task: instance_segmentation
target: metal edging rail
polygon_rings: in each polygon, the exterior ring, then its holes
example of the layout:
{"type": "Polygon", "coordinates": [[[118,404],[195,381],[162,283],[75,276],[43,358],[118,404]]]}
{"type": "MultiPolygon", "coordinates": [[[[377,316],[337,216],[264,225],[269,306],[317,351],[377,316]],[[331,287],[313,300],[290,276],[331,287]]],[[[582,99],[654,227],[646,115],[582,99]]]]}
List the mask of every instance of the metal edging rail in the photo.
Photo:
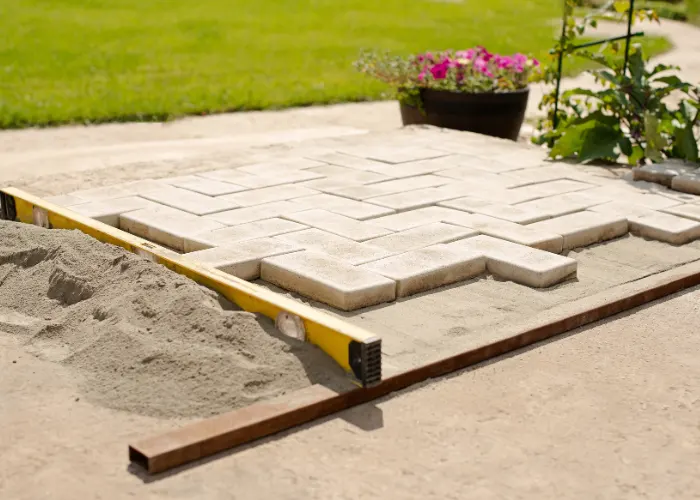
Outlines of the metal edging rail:
{"type": "Polygon", "coordinates": [[[14,188],[2,188],[0,192],[0,219],[16,221],[40,226],[51,229],[77,229],[100,241],[118,246],[156,262],[205,286],[220,293],[246,311],[260,313],[274,320],[281,330],[287,328],[299,338],[317,346],[330,356],[362,387],[368,387],[381,382],[381,338],[367,331],[324,312],[213,268],[193,261],[182,255],[116,228],[81,215],[14,188]]]}
{"type": "Polygon", "coordinates": [[[637,280],[561,306],[555,319],[477,348],[467,350],[393,376],[370,388],[338,393],[318,384],[277,399],[257,404],[187,425],[175,430],[137,442],[129,446],[129,460],[153,475],[215,454],[382,397],[436,377],[440,377],[604,319],[700,284],[700,260],[682,266],[637,280]]]}

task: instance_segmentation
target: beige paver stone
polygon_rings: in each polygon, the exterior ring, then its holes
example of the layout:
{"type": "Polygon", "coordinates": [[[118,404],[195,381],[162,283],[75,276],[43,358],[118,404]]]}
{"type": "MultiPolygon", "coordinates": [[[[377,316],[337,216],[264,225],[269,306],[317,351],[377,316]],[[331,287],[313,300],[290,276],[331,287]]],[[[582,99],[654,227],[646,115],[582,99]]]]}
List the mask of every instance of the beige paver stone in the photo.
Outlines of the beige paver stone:
{"type": "Polygon", "coordinates": [[[547,215],[550,217],[557,217],[583,211],[589,208],[609,202],[610,198],[606,196],[592,194],[586,191],[580,192],[573,192],[541,198],[526,202],[517,204],[516,206],[523,209],[547,215]]]}
{"type": "Polygon", "coordinates": [[[89,201],[99,201],[120,198],[135,195],[134,191],[130,191],[118,186],[109,186],[104,187],[81,190],[70,193],[72,196],[89,201]]]}
{"type": "Polygon", "coordinates": [[[365,243],[361,243],[330,233],[317,229],[307,229],[277,236],[276,239],[293,244],[308,250],[324,254],[337,259],[356,265],[362,264],[383,258],[393,254],[384,249],[365,243]]]}
{"type": "Polygon", "coordinates": [[[687,173],[676,176],[672,179],[671,186],[674,190],[681,192],[700,195],[700,173],[694,172],[692,173],[687,173]]]}
{"type": "Polygon", "coordinates": [[[592,181],[592,176],[586,174],[581,170],[569,165],[563,164],[552,164],[552,165],[529,168],[514,171],[507,173],[508,177],[512,182],[512,187],[524,186],[534,184],[566,179],[571,180],[579,180],[585,182],[592,181]]]}
{"type": "MultiPolygon", "coordinates": [[[[324,164],[324,165],[311,168],[308,169],[308,171],[313,173],[322,175],[328,177],[334,177],[346,175],[359,172],[356,170],[351,168],[328,164],[324,164]]],[[[381,175],[380,173],[375,175],[381,175]]]]}
{"type": "Polygon", "coordinates": [[[554,253],[561,253],[563,248],[563,237],[558,234],[533,228],[531,224],[527,226],[480,214],[471,214],[458,211],[443,215],[442,221],[470,228],[483,234],[526,246],[554,253]]]}
{"type": "Polygon", "coordinates": [[[528,226],[534,229],[563,235],[563,246],[564,250],[583,247],[622,236],[628,232],[628,220],[624,217],[588,211],[584,211],[539,222],[528,226]]]}
{"type": "Polygon", "coordinates": [[[491,203],[485,200],[473,197],[463,197],[458,199],[441,202],[440,206],[486,215],[496,218],[501,219],[520,224],[527,224],[546,219],[550,217],[546,211],[514,205],[509,205],[497,203],[491,203]]]}
{"type": "Polygon", "coordinates": [[[449,248],[456,248],[484,254],[486,258],[486,268],[493,274],[510,281],[537,288],[546,288],[576,276],[577,264],[573,259],[552,253],[484,235],[475,237],[449,244],[449,248]]]}
{"type": "Polygon", "coordinates": [[[84,199],[74,195],[68,194],[46,197],[45,200],[46,201],[62,207],[70,207],[81,204],[87,203],[89,200],[84,199]]]}
{"type": "Polygon", "coordinates": [[[229,200],[225,200],[220,197],[215,198],[183,189],[172,187],[168,187],[161,190],[150,191],[141,195],[143,197],[154,202],[158,203],[199,216],[234,209],[239,205],[229,200]]]}
{"type": "Polygon", "coordinates": [[[507,174],[499,174],[488,172],[482,170],[466,167],[458,167],[436,172],[435,175],[447,177],[461,181],[476,182],[493,185],[506,189],[518,183],[507,174]]]}
{"type": "Polygon", "coordinates": [[[289,183],[297,183],[321,179],[325,178],[325,175],[314,173],[307,170],[281,170],[279,171],[270,171],[265,174],[262,173],[258,174],[253,174],[263,177],[268,177],[273,178],[277,181],[280,181],[286,184],[289,183]]]}
{"type": "MultiPolygon", "coordinates": [[[[624,182],[620,182],[615,184],[599,187],[586,191],[586,194],[606,197],[611,201],[615,201],[632,205],[643,206],[653,210],[660,210],[679,205],[681,202],[663,195],[646,192],[639,186],[632,185],[624,182]]],[[[658,188],[665,189],[660,186],[653,185],[658,188]]]]}
{"type": "Polygon", "coordinates": [[[597,205],[587,208],[590,211],[624,217],[629,221],[630,217],[638,216],[653,213],[654,211],[646,207],[628,204],[621,202],[612,201],[607,203],[597,205]]]}
{"type": "Polygon", "coordinates": [[[264,258],[291,253],[303,250],[300,246],[272,238],[261,238],[247,241],[233,243],[229,245],[192,252],[187,254],[187,258],[191,259],[203,264],[213,267],[242,279],[249,280],[257,279],[260,275],[261,260],[264,258]]]}
{"type": "Polygon", "coordinates": [[[396,297],[404,297],[475,277],[485,271],[486,260],[482,252],[451,248],[446,245],[437,245],[396,255],[362,265],[361,268],[387,277],[397,282],[396,297]]]}
{"type": "Polygon", "coordinates": [[[439,188],[423,188],[399,193],[371,198],[371,203],[391,208],[399,212],[416,209],[433,205],[439,202],[459,197],[459,195],[448,191],[444,191],[439,188]]]}
{"type": "Polygon", "coordinates": [[[72,210],[84,216],[89,217],[114,227],[119,227],[119,218],[121,214],[146,208],[153,203],[143,198],[136,196],[117,198],[117,199],[89,202],[73,206],[72,210]]]}
{"type": "Polygon", "coordinates": [[[305,251],[263,259],[261,267],[261,278],[266,281],[282,288],[346,311],[350,311],[394,300],[396,292],[396,282],[385,277],[318,253],[305,251]]]}
{"type": "Polygon", "coordinates": [[[400,179],[358,186],[353,186],[329,190],[337,195],[357,200],[362,200],[419,189],[444,185],[453,182],[451,179],[433,175],[418,175],[420,176],[402,178],[400,179]]]}
{"type": "Polygon", "coordinates": [[[261,220],[273,218],[300,211],[307,210],[306,206],[297,204],[293,201],[283,201],[273,202],[249,207],[241,208],[220,212],[205,216],[206,219],[214,220],[228,226],[233,226],[261,220]]]}
{"type": "Polygon", "coordinates": [[[680,175],[693,172],[691,167],[675,162],[666,162],[662,163],[646,165],[641,167],[637,167],[632,170],[634,180],[639,180],[658,183],[670,187],[674,178],[680,175]]]}
{"type": "Polygon", "coordinates": [[[283,215],[283,217],[289,220],[319,229],[356,241],[365,241],[373,238],[377,238],[392,233],[391,231],[379,226],[372,224],[371,221],[360,221],[324,210],[318,209],[312,209],[305,211],[283,215]]]}
{"type": "Polygon", "coordinates": [[[294,222],[279,218],[271,218],[269,219],[212,230],[205,233],[201,233],[195,238],[190,238],[186,239],[184,248],[186,253],[220,246],[228,245],[232,243],[262,238],[270,237],[294,231],[300,231],[308,227],[294,222]]]}
{"type": "Polygon", "coordinates": [[[384,175],[373,172],[365,171],[355,171],[351,174],[328,177],[321,179],[299,183],[299,185],[327,193],[332,193],[337,190],[350,187],[376,183],[382,181],[391,180],[391,178],[384,175]]]}
{"type": "Polygon", "coordinates": [[[374,219],[372,219],[372,223],[394,231],[402,231],[431,223],[443,221],[445,217],[449,216],[453,210],[446,208],[434,206],[427,207],[403,212],[374,219]]]}
{"type": "Polygon", "coordinates": [[[119,218],[119,225],[120,229],[144,238],[158,244],[164,245],[179,251],[185,251],[185,239],[195,237],[201,233],[225,227],[215,221],[210,220],[168,207],[157,209],[149,208],[121,214],[119,218]]]}
{"type": "Polygon", "coordinates": [[[447,156],[447,153],[438,150],[421,147],[389,146],[364,146],[345,148],[341,150],[345,154],[392,164],[404,163],[447,156]]]}
{"type": "Polygon", "coordinates": [[[195,176],[186,176],[186,178],[177,179],[173,182],[167,182],[178,188],[189,190],[207,196],[219,196],[238,192],[248,190],[249,188],[234,184],[195,176]]]}
{"type": "MultiPolygon", "coordinates": [[[[307,158],[288,158],[283,157],[276,159],[247,165],[236,168],[236,170],[250,174],[268,177],[274,177],[281,173],[324,166],[323,162],[318,161],[307,158]]],[[[315,173],[311,172],[312,176],[315,173]]]]}
{"type": "Polygon", "coordinates": [[[230,183],[253,189],[258,189],[285,184],[285,181],[273,176],[263,177],[265,176],[254,175],[239,171],[235,169],[221,169],[219,170],[204,172],[196,174],[196,176],[230,183]]]}
{"type": "Polygon", "coordinates": [[[225,200],[244,207],[249,206],[261,205],[267,203],[289,200],[306,196],[320,194],[318,191],[294,184],[284,184],[286,185],[275,186],[226,195],[218,198],[219,199],[225,200]]]}
{"type": "Polygon", "coordinates": [[[324,162],[333,165],[341,166],[357,170],[371,170],[371,168],[385,165],[384,163],[376,161],[340,153],[328,153],[326,154],[312,155],[308,158],[324,162]]]}
{"type": "Polygon", "coordinates": [[[468,237],[475,236],[477,232],[462,226],[458,226],[441,222],[435,222],[367,241],[368,243],[394,253],[405,252],[422,248],[442,243],[447,243],[468,237]]]}
{"type": "Polygon", "coordinates": [[[504,151],[504,147],[494,147],[489,151],[483,149],[476,154],[482,157],[510,165],[518,166],[521,169],[543,166],[547,166],[547,155],[545,150],[541,149],[532,149],[528,150],[523,148],[514,148],[510,151],[504,151]]]}
{"type": "Polygon", "coordinates": [[[389,215],[394,213],[393,209],[388,208],[376,205],[366,202],[362,202],[338,196],[327,194],[321,194],[308,197],[298,198],[294,199],[294,203],[309,209],[319,208],[348,217],[359,220],[364,220],[389,215]]]}
{"type": "Polygon", "coordinates": [[[385,164],[374,167],[369,167],[368,170],[395,178],[403,178],[429,174],[448,169],[454,167],[454,164],[448,161],[449,157],[410,162],[397,165],[385,164]]]}
{"type": "Polygon", "coordinates": [[[443,201],[469,196],[483,199],[491,203],[511,204],[515,204],[541,198],[541,194],[535,191],[521,188],[515,189],[506,189],[486,183],[462,181],[435,188],[447,197],[443,201]]]}
{"type": "Polygon", "coordinates": [[[144,180],[126,182],[117,186],[135,195],[140,195],[150,191],[162,189],[167,184],[166,179],[142,179],[144,180]]]}
{"type": "Polygon", "coordinates": [[[547,197],[572,192],[585,190],[597,187],[592,184],[566,179],[561,179],[542,183],[534,184],[512,189],[509,191],[514,192],[524,191],[538,194],[542,197],[547,197]]]}
{"type": "Polygon", "coordinates": [[[636,235],[677,245],[681,245],[700,238],[700,223],[689,219],[669,214],[658,212],[651,212],[646,215],[629,217],[629,228],[631,233],[636,235]]]}
{"type": "Polygon", "coordinates": [[[700,204],[683,204],[664,209],[661,211],[674,215],[697,221],[700,221],[700,204]]]}

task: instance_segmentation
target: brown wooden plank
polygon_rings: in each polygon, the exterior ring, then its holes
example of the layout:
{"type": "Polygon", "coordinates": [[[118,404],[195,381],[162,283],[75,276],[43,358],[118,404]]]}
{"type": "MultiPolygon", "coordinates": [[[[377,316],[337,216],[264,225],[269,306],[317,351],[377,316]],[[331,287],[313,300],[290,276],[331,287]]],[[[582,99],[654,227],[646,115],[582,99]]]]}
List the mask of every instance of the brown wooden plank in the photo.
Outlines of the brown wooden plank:
{"type": "Polygon", "coordinates": [[[150,473],[157,473],[237,446],[384,396],[428,379],[445,375],[631,309],[700,284],[700,262],[695,262],[608,290],[565,305],[565,312],[556,319],[505,338],[390,377],[376,386],[366,389],[359,389],[340,394],[321,386],[316,385],[272,401],[257,404],[185,426],[179,429],[141,441],[129,447],[130,460],[144,467],[150,473]]]}

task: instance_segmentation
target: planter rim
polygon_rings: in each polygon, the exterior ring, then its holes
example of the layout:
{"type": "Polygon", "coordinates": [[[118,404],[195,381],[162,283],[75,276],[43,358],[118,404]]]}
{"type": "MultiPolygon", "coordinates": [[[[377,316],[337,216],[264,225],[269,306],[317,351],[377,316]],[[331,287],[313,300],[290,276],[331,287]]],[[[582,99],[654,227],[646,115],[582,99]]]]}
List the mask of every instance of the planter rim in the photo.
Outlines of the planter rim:
{"type": "Polygon", "coordinates": [[[472,95],[476,96],[479,95],[505,95],[520,94],[529,92],[530,87],[529,85],[521,89],[498,92],[464,92],[456,90],[449,90],[426,88],[419,88],[419,92],[425,92],[442,93],[449,94],[472,95]]]}
{"type": "Polygon", "coordinates": [[[520,94],[529,92],[529,86],[520,89],[497,92],[465,92],[461,91],[424,88],[420,89],[421,92],[446,93],[452,94],[469,95],[505,95],[520,94]]]}

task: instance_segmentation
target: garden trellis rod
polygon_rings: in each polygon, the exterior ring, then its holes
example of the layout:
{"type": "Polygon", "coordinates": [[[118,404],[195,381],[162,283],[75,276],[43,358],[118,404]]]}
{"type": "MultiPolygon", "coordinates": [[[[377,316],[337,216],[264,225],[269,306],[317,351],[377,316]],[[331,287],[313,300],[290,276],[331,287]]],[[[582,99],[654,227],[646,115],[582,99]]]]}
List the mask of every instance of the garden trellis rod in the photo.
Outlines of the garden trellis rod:
{"type": "MultiPolygon", "coordinates": [[[[625,47],[623,69],[623,75],[627,70],[629,55],[630,42],[633,37],[643,36],[644,32],[638,32],[632,33],[632,29],[634,9],[634,0],[629,0],[629,4],[627,24],[627,31],[625,35],[598,40],[573,46],[569,49],[569,53],[579,49],[599,45],[610,42],[621,40],[625,39],[625,47]]],[[[563,61],[565,54],[563,47],[566,34],[566,28],[569,15],[569,10],[566,4],[566,0],[563,1],[564,12],[562,22],[562,28],[560,40],[560,48],[558,52],[558,59],[555,95],[555,103],[553,119],[553,128],[556,129],[558,124],[558,120],[559,102],[563,61]]]]}

